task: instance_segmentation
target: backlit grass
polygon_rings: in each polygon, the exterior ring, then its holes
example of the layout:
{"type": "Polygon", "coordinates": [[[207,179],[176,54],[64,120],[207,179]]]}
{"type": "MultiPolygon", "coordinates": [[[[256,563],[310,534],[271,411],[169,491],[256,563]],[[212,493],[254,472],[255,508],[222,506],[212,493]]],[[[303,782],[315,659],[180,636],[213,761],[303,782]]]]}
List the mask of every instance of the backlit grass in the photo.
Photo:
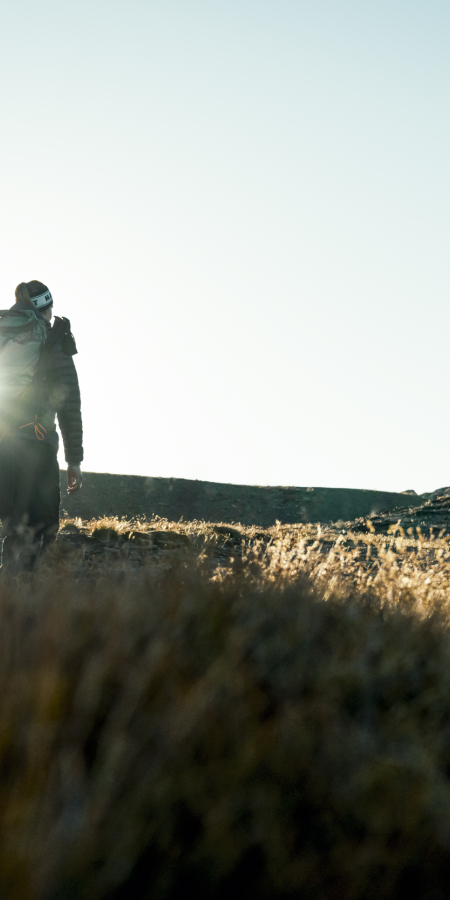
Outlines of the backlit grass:
{"type": "Polygon", "coordinates": [[[351,900],[358,898],[447,898],[450,869],[450,638],[448,625],[450,560],[447,540],[410,535],[354,535],[316,526],[276,526],[268,531],[203,523],[171,523],[158,519],[149,523],[112,520],[67,523],[67,529],[125,551],[137,532],[149,537],[135,566],[126,552],[102,556],[98,566],[74,543],[73,554],[49,557],[35,577],[0,581],[0,830],[0,896],[13,900],[116,900],[154,898],[295,898],[351,900]],[[161,531],[183,534],[189,541],[152,541],[161,531]]]}

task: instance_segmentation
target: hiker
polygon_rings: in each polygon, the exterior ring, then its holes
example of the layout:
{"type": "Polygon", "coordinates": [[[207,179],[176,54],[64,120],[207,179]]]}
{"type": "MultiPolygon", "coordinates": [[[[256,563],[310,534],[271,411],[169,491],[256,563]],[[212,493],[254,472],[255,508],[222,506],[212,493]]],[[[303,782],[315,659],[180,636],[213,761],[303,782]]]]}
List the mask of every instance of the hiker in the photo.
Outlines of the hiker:
{"type": "Polygon", "coordinates": [[[46,549],[55,539],[59,528],[60,476],[57,458],[59,440],[55,424],[56,414],[63,441],[67,465],[68,493],[72,494],[82,486],[81,462],[83,458],[80,392],[73,357],[77,350],[68,319],[56,317],[51,326],[53,299],[48,287],[39,281],[18,284],[15,292],[16,302],[10,310],[0,310],[0,516],[3,527],[3,566],[10,571],[33,570],[41,551],[46,549]]]}

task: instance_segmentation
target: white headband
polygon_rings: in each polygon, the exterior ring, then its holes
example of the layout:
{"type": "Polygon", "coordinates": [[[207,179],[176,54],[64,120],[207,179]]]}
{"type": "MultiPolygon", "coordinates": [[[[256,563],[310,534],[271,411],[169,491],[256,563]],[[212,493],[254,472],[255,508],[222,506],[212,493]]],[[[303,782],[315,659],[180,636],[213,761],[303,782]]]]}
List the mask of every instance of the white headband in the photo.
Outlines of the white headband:
{"type": "Polygon", "coordinates": [[[50,291],[46,291],[46,292],[39,295],[35,297],[30,298],[33,305],[36,309],[41,309],[45,307],[49,306],[53,303],[53,299],[50,291]]]}

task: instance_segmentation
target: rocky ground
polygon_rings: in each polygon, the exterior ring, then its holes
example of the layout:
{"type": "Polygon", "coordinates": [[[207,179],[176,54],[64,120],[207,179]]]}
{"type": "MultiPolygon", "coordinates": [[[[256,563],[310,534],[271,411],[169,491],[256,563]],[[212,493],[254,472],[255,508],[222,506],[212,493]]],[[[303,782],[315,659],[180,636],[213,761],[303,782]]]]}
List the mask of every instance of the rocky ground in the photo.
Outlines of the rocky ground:
{"type": "Polygon", "coordinates": [[[91,522],[69,520],[63,524],[58,536],[54,556],[65,558],[70,558],[81,567],[88,568],[112,565],[129,568],[138,568],[147,563],[170,564],[191,559],[199,560],[212,568],[231,565],[240,560],[245,549],[272,541],[269,532],[252,528],[238,528],[226,525],[205,523],[176,523],[165,520],[132,522],[104,519],[91,522]]]}
{"type": "Polygon", "coordinates": [[[433,537],[450,535],[450,488],[446,488],[439,492],[435,492],[420,506],[413,508],[407,506],[399,507],[387,512],[375,514],[365,518],[356,519],[353,523],[347,523],[348,530],[365,532],[371,531],[377,534],[392,534],[395,529],[400,533],[415,535],[420,534],[433,537]]]}

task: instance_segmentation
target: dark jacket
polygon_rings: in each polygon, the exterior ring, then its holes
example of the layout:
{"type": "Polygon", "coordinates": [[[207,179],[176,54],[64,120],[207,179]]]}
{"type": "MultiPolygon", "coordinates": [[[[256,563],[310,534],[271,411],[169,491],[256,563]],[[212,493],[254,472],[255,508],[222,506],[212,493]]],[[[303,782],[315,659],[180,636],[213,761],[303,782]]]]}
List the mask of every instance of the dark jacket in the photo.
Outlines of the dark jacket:
{"type": "MultiPolygon", "coordinates": [[[[76,352],[74,341],[72,351],[67,345],[67,341],[63,339],[54,343],[49,351],[44,353],[36,374],[34,388],[30,393],[22,412],[23,426],[15,430],[15,437],[32,441],[40,440],[51,445],[57,453],[59,442],[55,419],[57,417],[63,441],[66,462],[70,465],[79,465],[83,459],[81,405],[79,385],[75,366],[71,353],[76,352]]],[[[49,337],[52,333],[52,325],[39,313],[35,314],[45,320],[49,337]]],[[[62,321],[56,318],[54,328],[62,321]]],[[[12,309],[18,309],[18,303],[12,309]]]]}

